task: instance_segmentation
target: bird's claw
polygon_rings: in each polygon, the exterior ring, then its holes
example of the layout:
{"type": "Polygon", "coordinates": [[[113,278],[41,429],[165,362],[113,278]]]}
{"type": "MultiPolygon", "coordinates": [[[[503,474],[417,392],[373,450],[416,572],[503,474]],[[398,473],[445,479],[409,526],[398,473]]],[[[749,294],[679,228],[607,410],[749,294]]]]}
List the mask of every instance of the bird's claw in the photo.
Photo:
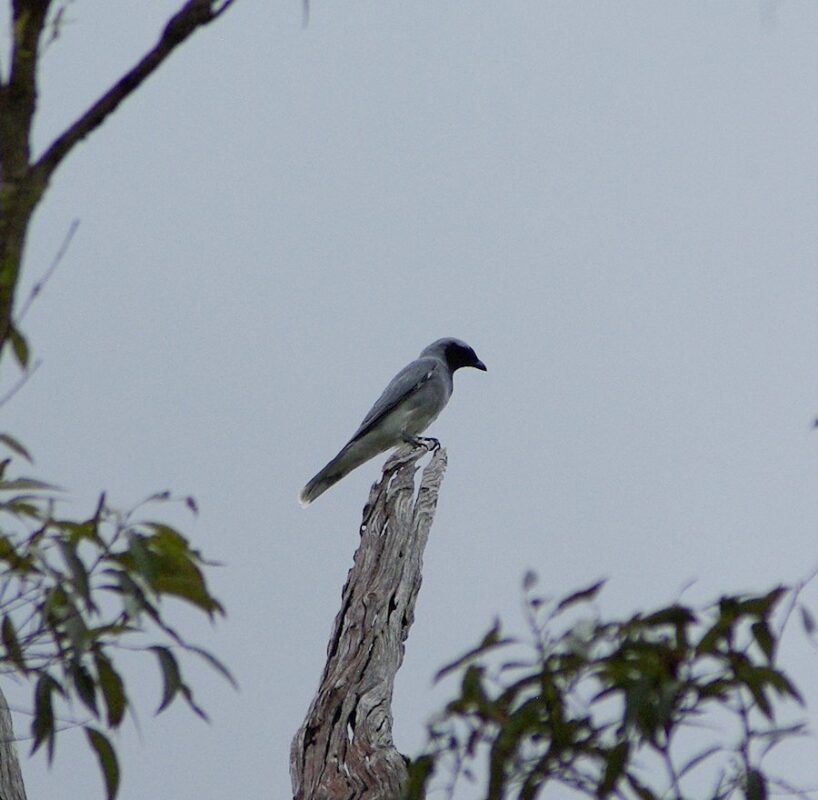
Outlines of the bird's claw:
{"type": "Polygon", "coordinates": [[[440,442],[436,439],[431,437],[404,436],[404,441],[409,444],[415,447],[423,447],[430,452],[436,452],[441,446],[440,442]]]}

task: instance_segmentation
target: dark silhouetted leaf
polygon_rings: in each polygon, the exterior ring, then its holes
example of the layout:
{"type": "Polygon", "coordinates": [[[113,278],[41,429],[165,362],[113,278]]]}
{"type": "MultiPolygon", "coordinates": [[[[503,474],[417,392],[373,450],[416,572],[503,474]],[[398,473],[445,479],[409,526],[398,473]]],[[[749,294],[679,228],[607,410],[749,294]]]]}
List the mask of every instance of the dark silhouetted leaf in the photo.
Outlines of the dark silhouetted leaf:
{"type": "Polygon", "coordinates": [[[662,609],[647,616],[642,619],[643,624],[653,626],[666,624],[673,625],[684,625],[696,622],[696,616],[688,607],[674,605],[667,608],[662,609]]]}
{"type": "Polygon", "coordinates": [[[19,643],[13,623],[8,615],[4,615],[2,625],[2,639],[6,652],[6,657],[19,669],[23,672],[27,672],[23,653],[19,643]]]}
{"type": "Polygon", "coordinates": [[[49,483],[36,479],[28,477],[19,477],[9,481],[3,481],[0,487],[3,491],[37,491],[62,492],[61,488],[49,483]]]}
{"type": "Polygon", "coordinates": [[[22,555],[8,537],[0,534],[0,561],[5,561],[11,569],[20,574],[37,573],[38,570],[31,555],[22,555]]]}
{"type": "Polygon", "coordinates": [[[699,654],[715,653],[723,642],[725,635],[730,628],[730,623],[726,621],[721,615],[715,622],[702,636],[695,648],[699,654]]]}
{"type": "Polygon", "coordinates": [[[751,629],[754,638],[769,662],[772,661],[776,644],[775,640],[766,622],[762,620],[760,620],[752,624],[751,629]]]}
{"type": "Polygon", "coordinates": [[[773,710],[771,705],[765,694],[762,682],[758,680],[756,676],[752,675],[743,681],[752,695],[754,700],[761,711],[768,719],[773,720],[773,710]]]}
{"type": "Polygon", "coordinates": [[[95,717],[99,717],[96,699],[96,685],[91,675],[81,662],[73,662],[69,669],[70,676],[76,690],[77,694],[85,706],[92,712],[95,717]]]}
{"type": "Polygon", "coordinates": [[[156,713],[161,713],[173,700],[176,695],[182,688],[182,681],[176,658],[168,648],[159,646],[149,648],[155,652],[158,658],[163,678],[163,694],[161,702],[156,713]]]}
{"type": "Polygon", "coordinates": [[[47,673],[43,673],[38,680],[35,689],[34,714],[31,725],[33,739],[31,753],[36,752],[43,743],[47,743],[49,764],[53,758],[55,729],[52,699],[52,692],[62,693],[62,686],[47,673]]]}
{"type": "Polygon", "coordinates": [[[764,680],[774,687],[780,695],[791,697],[801,704],[805,704],[803,698],[794,685],[784,673],[777,669],[763,667],[756,670],[764,680]]]}
{"type": "Polygon", "coordinates": [[[204,709],[197,704],[194,700],[192,691],[187,685],[183,683],[180,688],[180,691],[191,709],[202,719],[206,722],[209,722],[209,718],[204,709]]]}
{"type": "Polygon", "coordinates": [[[84,727],[90,745],[96,753],[105,784],[107,800],[114,800],[118,792],[120,777],[118,762],[115,751],[108,738],[99,730],[89,727],[84,727]]]}
{"type": "Polygon", "coordinates": [[[767,616],[774,608],[786,591],[785,587],[779,586],[762,596],[746,598],[738,602],[737,607],[738,612],[742,614],[749,614],[761,617],[767,616]]]}
{"type": "Polygon", "coordinates": [[[437,682],[446,676],[472,660],[492,650],[505,646],[514,642],[516,640],[509,638],[499,638],[500,625],[499,620],[495,620],[494,624],[484,637],[481,644],[466,653],[454,661],[446,665],[437,672],[433,681],[437,682]]]}
{"type": "Polygon", "coordinates": [[[210,614],[223,613],[223,608],[209,592],[203,575],[196,563],[198,554],[189,548],[187,541],[178,531],[164,524],[151,522],[144,525],[153,531],[152,535],[131,534],[128,552],[133,558],[135,567],[156,593],[175,596],[192,604],[210,614]]]}
{"type": "Polygon", "coordinates": [[[23,369],[27,368],[29,360],[29,350],[27,341],[20,331],[13,325],[9,327],[8,336],[12,346],[13,351],[18,362],[23,369]]]}
{"type": "Polygon", "coordinates": [[[217,671],[230,683],[233,688],[238,689],[237,681],[227,667],[218,659],[214,655],[203,649],[192,645],[187,645],[186,650],[195,653],[207,662],[212,667],[217,671]]]}
{"type": "Polygon", "coordinates": [[[99,686],[106,704],[107,714],[107,724],[112,728],[118,727],[122,720],[127,706],[127,698],[123,681],[108,658],[102,652],[96,652],[94,656],[99,686]]]}
{"type": "Polygon", "coordinates": [[[748,774],[746,780],[746,792],[745,794],[746,800],[767,800],[768,795],[765,777],[759,770],[751,770],[748,774]]]}
{"type": "Polygon", "coordinates": [[[0,433],[0,444],[4,445],[14,452],[33,464],[33,459],[27,450],[19,441],[8,434],[0,433]]]}
{"type": "Polygon", "coordinates": [[[94,607],[91,599],[88,578],[88,574],[83,563],[77,554],[76,547],[64,538],[60,538],[57,543],[64,559],[73,579],[75,589],[89,609],[94,607]]]}
{"type": "Polygon", "coordinates": [[[466,670],[463,677],[461,689],[461,695],[463,700],[469,705],[480,706],[485,702],[486,698],[482,683],[482,679],[484,671],[482,667],[475,665],[471,665],[466,670]]]}
{"type": "Polygon", "coordinates": [[[156,502],[165,502],[171,499],[171,493],[168,489],[163,491],[157,492],[149,496],[144,500],[142,504],[146,504],[156,502]]]}
{"type": "Polygon", "coordinates": [[[608,579],[603,579],[596,582],[588,587],[564,597],[557,605],[557,611],[561,611],[575,604],[588,601],[594,598],[605,584],[608,579]]]}

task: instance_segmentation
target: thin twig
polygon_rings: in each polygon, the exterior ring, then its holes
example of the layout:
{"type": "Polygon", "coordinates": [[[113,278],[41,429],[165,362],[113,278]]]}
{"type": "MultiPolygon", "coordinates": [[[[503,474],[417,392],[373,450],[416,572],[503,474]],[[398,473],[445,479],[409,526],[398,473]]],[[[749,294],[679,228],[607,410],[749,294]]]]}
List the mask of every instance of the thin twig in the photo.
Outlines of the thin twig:
{"type": "Polygon", "coordinates": [[[40,49],[41,53],[45,54],[51,44],[58,40],[65,25],[71,24],[75,21],[67,19],[67,7],[75,0],[65,0],[65,2],[59,7],[48,25],[49,29],[48,38],[41,44],[40,49]]]}
{"type": "Polygon", "coordinates": [[[39,359],[33,363],[31,367],[24,372],[19,379],[6,394],[0,397],[0,408],[10,401],[33,375],[41,365],[42,361],[43,360],[39,359]]]}
{"type": "Polygon", "coordinates": [[[790,589],[790,601],[781,621],[776,640],[780,642],[791,616],[797,605],[799,597],[808,584],[810,584],[818,575],[818,564],[807,576],[790,589]]]}
{"type": "Polygon", "coordinates": [[[48,268],[42,277],[33,287],[28,297],[23,304],[16,321],[17,327],[22,322],[33,302],[43,289],[54,273],[59,264],[65,255],[73,237],[79,225],[79,219],[74,219],[71,223],[62,243],[48,268]]]}
{"type": "Polygon", "coordinates": [[[235,0],[222,0],[221,4],[215,0],[187,0],[168,22],[155,46],[100,97],[61,134],[57,137],[41,156],[33,168],[34,179],[46,183],[53,172],[72,148],[101,125],[110,114],[150,76],[171,54],[181,44],[196,31],[218,18],[232,6],[235,0]]]}

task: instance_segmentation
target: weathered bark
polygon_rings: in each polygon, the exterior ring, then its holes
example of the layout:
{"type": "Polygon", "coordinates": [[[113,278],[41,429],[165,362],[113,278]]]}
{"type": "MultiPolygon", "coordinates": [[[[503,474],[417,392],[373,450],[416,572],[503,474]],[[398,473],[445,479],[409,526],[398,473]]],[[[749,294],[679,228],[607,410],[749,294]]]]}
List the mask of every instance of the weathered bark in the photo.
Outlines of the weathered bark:
{"type": "Polygon", "coordinates": [[[26,800],[26,795],[15,746],[11,715],[4,694],[0,690],[0,800],[26,800]]]}
{"type": "Polygon", "coordinates": [[[423,471],[417,496],[415,492],[416,463],[426,449],[403,447],[385,463],[381,481],[373,486],[363,514],[360,544],[342,593],[342,602],[328,646],[328,658],[318,690],[304,722],[293,739],[290,766],[294,800],[398,800],[407,777],[406,762],[393,745],[391,705],[394,678],[402,662],[405,642],[414,618],[414,606],[421,583],[422,557],[435,511],[439,489],[446,467],[446,451],[439,448],[423,471]]]}

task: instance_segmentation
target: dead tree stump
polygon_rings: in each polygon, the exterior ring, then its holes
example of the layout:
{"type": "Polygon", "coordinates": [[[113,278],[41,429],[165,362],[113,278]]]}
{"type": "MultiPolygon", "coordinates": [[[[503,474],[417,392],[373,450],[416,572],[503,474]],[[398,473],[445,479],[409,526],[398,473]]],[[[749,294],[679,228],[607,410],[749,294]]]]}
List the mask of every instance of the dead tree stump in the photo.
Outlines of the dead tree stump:
{"type": "Polygon", "coordinates": [[[291,745],[290,767],[294,800],[398,800],[407,776],[405,760],[393,745],[391,703],[395,676],[403,660],[404,645],[414,618],[414,606],[421,583],[422,557],[437,504],[438,493],[447,464],[445,450],[437,449],[422,473],[419,489],[415,494],[416,463],[427,451],[422,447],[402,447],[385,463],[381,480],[373,486],[362,517],[361,541],[342,593],[342,602],[328,646],[327,659],[320,684],[306,717],[291,745]]]}
{"type": "Polygon", "coordinates": [[[21,772],[17,755],[11,715],[4,694],[0,690],[0,800],[27,800],[21,772]]]}

